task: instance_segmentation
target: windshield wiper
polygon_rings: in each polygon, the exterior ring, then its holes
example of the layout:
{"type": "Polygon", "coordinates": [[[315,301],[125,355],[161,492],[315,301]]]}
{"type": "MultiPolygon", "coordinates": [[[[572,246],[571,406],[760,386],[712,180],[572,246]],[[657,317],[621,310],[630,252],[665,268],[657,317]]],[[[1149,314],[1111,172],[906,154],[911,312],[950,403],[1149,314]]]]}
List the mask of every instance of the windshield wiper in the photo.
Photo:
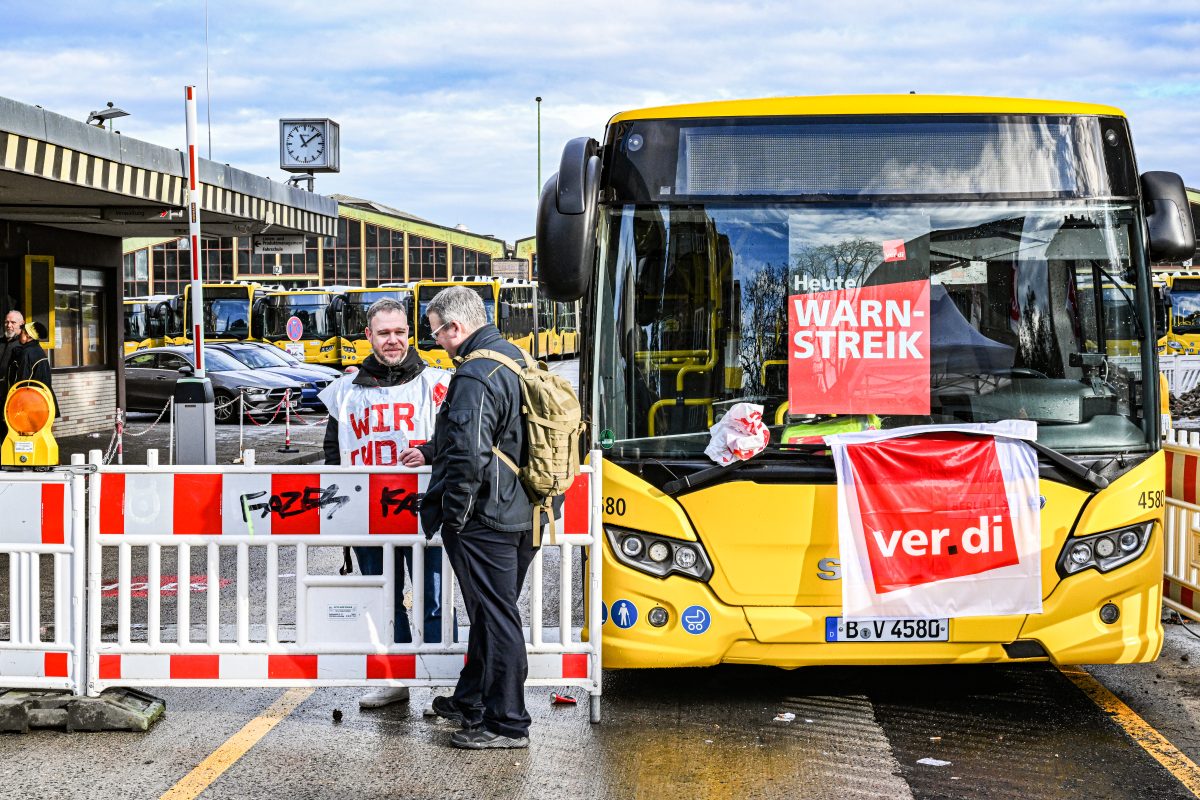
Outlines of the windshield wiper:
{"type": "MultiPolygon", "coordinates": [[[[753,457],[746,460],[736,460],[726,465],[716,465],[668,482],[663,485],[663,492],[669,496],[674,496],[685,490],[692,490],[721,479],[738,470],[757,458],[753,457]]],[[[798,452],[806,452],[811,453],[828,450],[828,445],[821,443],[784,445],[776,444],[768,445],[764,452],[775,453],[798,452]]]]}
{"type": "Polygon", "coordinates": [[[1109,480],[1092,469],[1071,459],[1065,455],[1045,445],[1033,440],[1025,440],[1032,448],[1070,476],[1076,478],[1093,491],[1100,491],[1111,485],[1109,480]]]}

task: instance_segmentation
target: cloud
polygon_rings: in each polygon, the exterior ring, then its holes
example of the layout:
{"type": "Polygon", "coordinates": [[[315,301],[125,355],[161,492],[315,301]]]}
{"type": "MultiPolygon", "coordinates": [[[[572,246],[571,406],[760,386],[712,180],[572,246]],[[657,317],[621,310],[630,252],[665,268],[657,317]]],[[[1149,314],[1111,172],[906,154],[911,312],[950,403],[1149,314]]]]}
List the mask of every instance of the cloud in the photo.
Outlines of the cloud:
{"type": "MultiPolygon", "coordinates": [[[[342,174],[318,176],[316,188],[374,199],[446,225],[459,224],[511,240],[532,234],[538,170],[536,96],[541,96],[542,179],[555,171],[563,143],[579,135],[601,137],[605,123],[617,111],[665,104],[745,97],[842,93],[907,92],[1044,97],[1115,105],[1129,113],[1142,169],[1171,169],[1200,185],[1200,159],[1188,139],[1200,113],[1200,10],[1193,1],[1163,0],[1151,8],[1107,0],[1085,4],[986,2],[671,2],[655,0],[605,5],[466,0],[426,4],[365,0],[340,6],[297,0],[209,0],[209,33],[213,158],[278,180],[277,120],[284,116],[327,115],[342,124],[342,174]]],[[[118,123],[124,134],[170,146],[183,146],[182,89],[189,82],[205,90],[204,5],[196,2],[71,1],[11,8],[0,36],[0,94],[81,119],[110,100],[133,114],[118,123]]]]}

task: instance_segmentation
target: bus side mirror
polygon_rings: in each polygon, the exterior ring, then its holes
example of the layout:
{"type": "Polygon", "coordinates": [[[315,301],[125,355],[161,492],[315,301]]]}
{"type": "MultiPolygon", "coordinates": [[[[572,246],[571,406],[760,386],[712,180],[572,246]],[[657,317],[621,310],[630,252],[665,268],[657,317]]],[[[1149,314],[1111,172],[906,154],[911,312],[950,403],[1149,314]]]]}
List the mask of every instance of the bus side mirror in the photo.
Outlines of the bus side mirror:
{"type": "Polygon", "coordinates": [[[1155,330],[1155,340],[1162,339],[1167,333],[1167,309],[1169,305],[1169,296],[1166,287],[1158,285],[1154,285],[1153,290],[1154,320],[1155,330]]]}
{"type": "Polygon", "coordinates": [[[1192,258],[1195,254],[1196,246],[1195,232],[1188,199],[1184,183],[1178,174],[1164,171],[1149,171],[1141,176],[1143,198],[1149,207],[1147,222],[1149,234],[1149,253],[1152,261],[1180,261],[1192,258]]]}
{"type": "Polygon", "coordinates": [[[547,298],[562,301],[573,301],[583,296],[590,283],[597,217],[600,163],[598,143],[593,139],[582,137],[570,141],[564,149],[559,171],[546,182],[540,195],[536,228],[539,288],[547,298]]]}
{"type": "Polygon", "coordinates": [[[257,300],[252,303],[251,316],[251,338],[261,341],[264,333],[263,316],[266,310],[266,303],[262,300],[257,300]]]}

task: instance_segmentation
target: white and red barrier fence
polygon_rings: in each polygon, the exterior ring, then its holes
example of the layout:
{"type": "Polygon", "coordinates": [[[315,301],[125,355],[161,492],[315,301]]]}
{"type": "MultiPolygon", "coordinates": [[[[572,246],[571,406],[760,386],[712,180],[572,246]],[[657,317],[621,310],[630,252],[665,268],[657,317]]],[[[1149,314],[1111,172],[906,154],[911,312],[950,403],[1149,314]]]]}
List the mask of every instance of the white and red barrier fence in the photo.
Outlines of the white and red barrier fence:
{"type": "Polygon", "coordinates": [[[0,473],[0,558],[7,561],[7,570],[0,573],[0,596],[8,601],[7,625],[0,625],[0,685],[10,688],[61,689],[79,693],[83,686],[85,648],[83,586],[85,533],[84,508],[84,476],[68,468],[42,473],[0,473]]]}
{"type": "MultiPolygon", "coordinates": [[[[415,509],[430,470],[385,468],[211,466],[94,466],[87,478],[66,473],[19,474],[0,480],[5,520],[21,519],[0,536],[0,554],[10,553],[11,642],[0,638],[0,686],[69,689],[94,696],[108,687],[205,686],[446,686],[455,684],[466,657],[467,621],[447,557],[442,559],[440,642],[424,642],[424,558],[442,545],[439,538],[426,541],[415,509]],[[411,548],[411,643],[393,642],[395,567],[404,568],[400,548],[411,548]],[[343,546],[382,547],[382,575],[339,574],[343,546]],[[53,641],[40,641],[37,631],[47,629],[38,558],[54,557],[53,641]]],[[[598,721],[601,686],[601,583],[600,488],[598,472],[587,466],[564,498],[563,530],[555,545],[545,535],[527,581],[529,684],[582,688],[591,695],[592,718],[598,721]]]]}
{"type": "Polygon", "coordinates": [[[1166,459],[1166,492],[1164,526],[1164,570],[1163,605],[1200,622],[1200,431],[1168,430],[1164,433],[1164,447],[1166,459]]]}

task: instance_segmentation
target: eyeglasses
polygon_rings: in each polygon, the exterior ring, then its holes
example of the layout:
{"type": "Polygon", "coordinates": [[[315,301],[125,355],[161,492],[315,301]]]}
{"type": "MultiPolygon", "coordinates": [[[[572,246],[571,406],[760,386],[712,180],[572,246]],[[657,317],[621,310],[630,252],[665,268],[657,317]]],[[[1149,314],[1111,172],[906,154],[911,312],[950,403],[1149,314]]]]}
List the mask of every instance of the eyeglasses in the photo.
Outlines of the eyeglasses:
{"type": "Polygon", "coordinates": [[[436,339],[437,335],[445,328],[450,324],[453,324],[449,321],[445,322],[437,328],[433,330],[430,337],[436,339]]]}

